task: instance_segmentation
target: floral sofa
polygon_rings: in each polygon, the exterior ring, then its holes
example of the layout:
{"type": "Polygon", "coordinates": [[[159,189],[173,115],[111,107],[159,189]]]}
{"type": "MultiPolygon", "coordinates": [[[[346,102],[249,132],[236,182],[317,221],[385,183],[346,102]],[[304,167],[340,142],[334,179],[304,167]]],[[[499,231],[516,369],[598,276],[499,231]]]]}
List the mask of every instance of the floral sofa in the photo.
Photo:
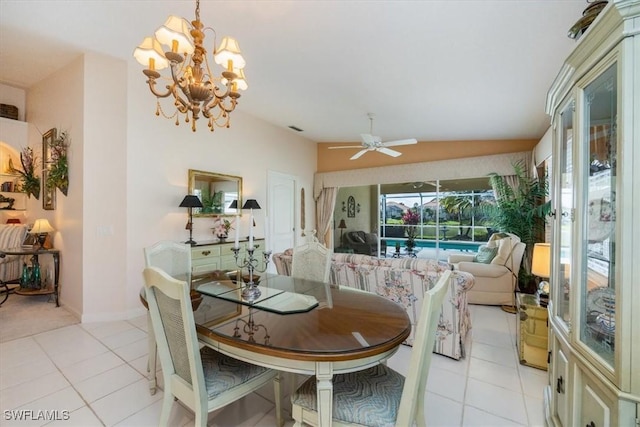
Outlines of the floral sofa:
{"type": "MultiPolygon", "coordinates": [[[[449,263],[430,259],[380,259],[369,255],[333,253],[330,274],[330,284],[347,286],[375,293],[402,305],[406,310],[413,327],[417,323],[425,291],[435,284],[442,273],[450,268],[449,263]]],[[[474,276],[465,272],[455,271],[452,276],[455,286],[451,286],[449,295],[444,303],[440,319],[434,351],[457,360],[465,356],[464,346],[466,334],[471,328],[470,316],[468,310],[466,293],[474,284],[474,276]]],[[[292,250],[288,248],[285,252],[273,254],[273,258],[278,274],[290,275],[292,250]]],[[[414,331],[404,343],[412,346],[414,335],[414,331]]]]}

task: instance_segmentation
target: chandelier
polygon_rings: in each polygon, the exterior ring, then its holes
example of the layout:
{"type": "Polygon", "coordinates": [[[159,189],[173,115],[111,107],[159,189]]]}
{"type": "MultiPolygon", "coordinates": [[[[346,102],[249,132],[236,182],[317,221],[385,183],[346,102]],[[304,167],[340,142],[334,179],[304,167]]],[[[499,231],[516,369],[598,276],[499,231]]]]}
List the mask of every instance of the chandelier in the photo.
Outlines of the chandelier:
{"type": "MultiPolygon", "coordinates": [[[[192,131],[196,132],[196,122],[201,114],[208,119],[208,127],[214,132],[214,126],[229,128],[230,114],[236,107],[240,95],[239,90],[246,90],[248,86],[243,71],[245,63],[236,40],[230,37],[224,37],[213,55],[215,63],[221,65],[224,69],[219,76],[215,76],[211,71],[203,43],[205,29],[200,19],[200,1],[196,0],[195,19],[190,25],[186,19],[172,15],[166,20],[165,24],[156,30],[155,37],[146,37],[134,51],[133,55],[140,64],[149,67],[142,71],[148,78],[147,82],[151,91],[157,98],[156,116],[162,115],[169,119],[176,118],[175,124],[179,125],[180,114],[184,114],[187,124],[190,120],[192,131]],[[165,114],[160,103],[160,99],[172,96],[175,112],[171,115],[165,114]],[[170,66],[171,78],[164,77],[157,71],[170,66]],[[156,86],[161,79],[168,82],[164,89],[156,86]],[[167,46],[169,50],[163,53],[162,45],[167,46]]],[[[210,28],[214,33],[214,47],[215,45],[215,31],[210,28]]]]}

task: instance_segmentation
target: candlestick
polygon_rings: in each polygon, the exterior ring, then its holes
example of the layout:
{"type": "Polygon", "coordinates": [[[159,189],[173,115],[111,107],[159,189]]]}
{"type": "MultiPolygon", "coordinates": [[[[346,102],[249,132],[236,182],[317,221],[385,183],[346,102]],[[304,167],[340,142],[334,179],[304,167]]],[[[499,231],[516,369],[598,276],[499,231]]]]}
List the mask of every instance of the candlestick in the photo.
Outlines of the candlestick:
{"type": "Polygon", "coordinates": [[[239,244],[240,228],[240,216],[238,215],[236,215],[236,224],[235,239],[235,243],[234,247],[237,248],[239,248],[239,244]]]}
{"type": "Polygon", "coordinates": [[[254,219],[253,214],[253,209],[250,210],[249,237],[249,249],[254,249],[253,240],[253,223],[254,219]]]}

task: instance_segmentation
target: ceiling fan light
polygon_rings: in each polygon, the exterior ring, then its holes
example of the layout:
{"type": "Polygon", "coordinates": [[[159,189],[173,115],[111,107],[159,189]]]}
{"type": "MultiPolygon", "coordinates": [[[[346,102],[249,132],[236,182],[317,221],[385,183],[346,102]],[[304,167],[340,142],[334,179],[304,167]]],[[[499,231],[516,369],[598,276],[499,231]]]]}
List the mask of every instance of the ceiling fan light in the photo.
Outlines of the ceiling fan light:
{"type": "Polygon", "coordinates": [[[220,65],[230,70],[237,69],[241,69],[245,67],[246,63],[245,59],[242,57],[238,42],[233,38],[225,35],[214,55],[215,62],[220,65]]]}
{"type": "Polygon", "coordinates": [[[170,47],[171,51],[180,54],[192,54],[195,48],[193,39],[190,33],[190,24],[183,18],[172,15],[169,16],[164,25],[158,28],[155,33],[156,39],[162,44],[170,47]]]}
{"type": "Polygon", "coordinates": [[[155,39],[151,37],[146,37],[143,41],[134,51],[133,55],[138,62],[144,66],[148,66],[152,70],[158,70],[167,68],[169,64],[162,51],[160,43],[155,39]]]}

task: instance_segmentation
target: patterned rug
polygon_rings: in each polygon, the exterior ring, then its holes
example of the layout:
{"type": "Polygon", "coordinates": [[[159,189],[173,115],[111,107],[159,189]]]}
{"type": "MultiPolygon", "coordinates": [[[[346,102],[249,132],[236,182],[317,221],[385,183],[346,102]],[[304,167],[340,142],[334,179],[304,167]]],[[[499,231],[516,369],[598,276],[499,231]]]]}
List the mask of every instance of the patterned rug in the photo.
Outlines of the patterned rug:
{"type": "MultiPolygon", "coordinates": [[[[63,307],[56,307],[52,296],[48,295],[40,296],[24,296],[11,294],[7,300],[0,306],[0,343],[5,342],[48,331],[70,325],[80,323],[78,319],[63,307]]],[[[0,302],[4,297],[4,295],[0,295],[0,302]]]]}

